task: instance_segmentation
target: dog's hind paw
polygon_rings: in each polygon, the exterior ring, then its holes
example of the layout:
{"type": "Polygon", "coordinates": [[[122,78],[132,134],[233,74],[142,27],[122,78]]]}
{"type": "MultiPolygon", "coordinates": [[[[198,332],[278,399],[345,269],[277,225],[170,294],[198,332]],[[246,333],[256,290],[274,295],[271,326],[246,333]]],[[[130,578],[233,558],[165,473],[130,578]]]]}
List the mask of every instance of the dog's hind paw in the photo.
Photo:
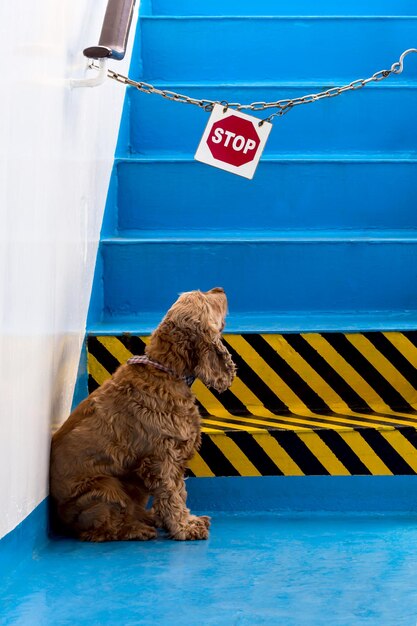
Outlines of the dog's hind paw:
{"type": "Polygon", "coordinates": [[[144,524],[131,524],[133,525],[125,530],[125,534],[119,539],[124,540],[134,540],[145,541],[157,538],[157,532],[155,528],[144,524]]]}
{"type": "Polygon", "coordinates": [[[83,541],[99,542],[116,541],[145,541],[157,538],[157,532],[155,528],[144,524],[132,522],[123,526],[122,528],[116,530],[110,529],[101,529],[81,532],[78,537],[83,541]]]}

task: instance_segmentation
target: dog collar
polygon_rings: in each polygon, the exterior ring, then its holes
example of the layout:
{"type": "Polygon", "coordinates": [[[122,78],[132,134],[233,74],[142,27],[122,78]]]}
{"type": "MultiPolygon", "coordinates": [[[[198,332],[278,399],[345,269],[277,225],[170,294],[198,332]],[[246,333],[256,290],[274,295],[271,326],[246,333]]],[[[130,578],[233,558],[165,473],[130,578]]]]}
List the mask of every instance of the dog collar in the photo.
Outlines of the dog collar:
{"type": "Polygon", "coordinates": [[[136,355],[128,359],[127,364],[133,364],[150,365],[160,370],[168,373],[173,376],[179,380],[183,380],[190,388],[195,380],[195,376],[179,376],[176,372],[169,368],[155,361],[151,360],[148,356],[144,355],[136,355]]]}

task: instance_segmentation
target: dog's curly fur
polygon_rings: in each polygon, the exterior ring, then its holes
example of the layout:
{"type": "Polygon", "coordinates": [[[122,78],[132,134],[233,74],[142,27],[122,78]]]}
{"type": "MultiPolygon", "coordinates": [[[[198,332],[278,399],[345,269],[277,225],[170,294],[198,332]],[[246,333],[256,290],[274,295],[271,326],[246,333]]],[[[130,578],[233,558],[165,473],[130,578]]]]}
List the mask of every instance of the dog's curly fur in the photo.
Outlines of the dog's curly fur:
{"type": "Polygon", "coordinates": [[[228,302],[222,288],[215,288],[207,292],[195,291],[182,294],[168,312],[151,337],[146,352],[149,358],[171,369],[177,376],[144,364],[125,364],[119,367],[113,376],[79,405],[53,437],[51,450],[50,489],[55,511],[67,530],[86,541],[146,540],[156,537],[156,527],[165,528],[172,538],[179,540],[207,539],[210,517],[195,517],[187,510],[184,474],[187,463],[201,443],[200,418],[193,394],[181,376],[195,376],[219,392],[227,390],[235,375],[235,366],[221,338],[228,302]],[[150,494],[154,497],[152,510],[145,509],[150,494]]]}

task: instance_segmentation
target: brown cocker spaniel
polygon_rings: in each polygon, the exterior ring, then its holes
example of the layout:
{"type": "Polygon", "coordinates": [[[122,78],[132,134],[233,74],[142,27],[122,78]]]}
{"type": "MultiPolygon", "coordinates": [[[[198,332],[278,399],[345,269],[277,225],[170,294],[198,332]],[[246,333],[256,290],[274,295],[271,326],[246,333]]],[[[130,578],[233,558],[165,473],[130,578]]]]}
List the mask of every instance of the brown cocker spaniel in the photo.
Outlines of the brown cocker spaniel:
{"type": "Polygon", "coordinates": [[[231,385],[235,374],[235,366],[221,338],[227,307],[227,298],[222,288],[215,288],[207,292],[195,291],[181,294],[153,334],[146,348],[146,356],[134,357],[118,368],[114,375],[79,405],[52,438],[50,488],[54,510],[66,530],[86,541],[145,540],[157,537],[156,527],[165,528],[173,539],[182,540],[207,539],[210,518],[193,516],[187,507],[184,475],[185,467],[201,443],[201,420],[190,385],[195,376],[221,393],[231,385]],[[150,495],[154,497],[152,510],[144,510],[150,495]]]}

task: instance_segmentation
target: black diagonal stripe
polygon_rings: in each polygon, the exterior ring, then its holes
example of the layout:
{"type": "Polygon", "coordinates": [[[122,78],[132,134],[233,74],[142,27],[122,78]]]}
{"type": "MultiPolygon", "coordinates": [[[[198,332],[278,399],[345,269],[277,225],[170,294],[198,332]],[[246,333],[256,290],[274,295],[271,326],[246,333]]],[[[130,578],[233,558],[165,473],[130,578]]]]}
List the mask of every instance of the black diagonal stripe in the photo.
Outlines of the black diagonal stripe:
{"type": "Polygon", "coordinates": [[[240,415],[247,415],[248,411],[245,405],[234,395],[230,389],[220,393],[213,389],[210,389],[211,392],[222,406],[233,415],[239,416],[240,415]]]}
{"type": "Polygon", "coordinates": [[[201,403],[197,398],[195,398],[195,402],[199,410],[201,416],[208,416],[209,414],[207,410],[201,403]]]}
{"type": "Polygon", "coordinates": [[[88,391],[90,395],[93,391],[95,391],[99,386],[99,385],[92,376],[90,373],[88,376],[88,391]]]}
{"type": "Polygon", "coordinates": [[[336,431],[328,429],[317,429],[315,432],[332,451],[342,464],[343,464],[350,474],[355,475],[369,475],[371,473],[358,457],[343,439],[340,434],[336,431]]]}
{"type": "Polygon", "coordinates": [[[416,447],[416,456],[417,454],[417,431],[416,427],[401,427],[401,426],[397,428],[397,429],[408,441],[415,449],[416,447]]]}
{"type": "Polygon", "coordinates": [[[134,355],[140,355],[144,354],[146,345],[144,341],[140,337],[126,333],[122,335],[118,336],[118,338],[125,347],[134,355]]]}
{"type": "Polygon", "coordinates": [[[398,392],[358,350],[349,341],[343,333],[327,333],[323,336],[342,357],[354,368],[393,410],[407,411],[412,412],[412,408],[398,392]]]}
{"type": "Polygon", "coordinates": [[[270,433],[284,449],[305,475],[329,475],[329,472],[313,454],[295,432],[290,431],[270,430],[270,433]]]}
{"type": "Polygon", "coordinates": [[[417,331],[406,331],[402,333],[416,348],[417,346],[417,331]]]}
{"type": "Polygon", "coordinates": [[[88,352],[95,356],[98,362],[111,374],[115,373],[114,372],[120,365],[119,361],[98,341],[97,337],[91,336],[88,339],[88,352]]]}
{"type": "Polygon", "coordinates": [[[363,398],[360,397],[350,386],[347,381],[343,379],[317,351],[299,334],[288,334],[283,337],[300,355],[327,383],[342,399],[348,405],[350,409],[356,412],[371,413],[372,411],[363,398]]]}
{"type": "Polygon", "coordinates": [[[382,333],[376,332],[364,333],[364,335],[387,359],[407,380],[417,391],[417,370],[406,358],[382,333]]]}
{"type": "Polygon", "coordinates": [[[318,395],[262,337],[258,334],[245,334],[244,338],[261,357],[284,381],[311,411],[321,414],[329,414],[331,411],[327,404],[318,395]]]}
{"type": "Polygon", "coordinates": [[[239,476],[239,473],[220,450],[213,442],[208,434],[202,432],[202,443],[200,451],[199,450],[200,455],[215,475],[216,476],[239,476]]]}
{"type": "Polygon", "coordinates": [[[223,340],[229,351],[237,367],[238,372],[238,376],[242,381],[254,394],[269,411],[278,415],[289,415],[290,411],[283,401],[278,397],[250,367],[244,360],[232,347],[227,341],[223,340]]]}
{"type": "Polygon", "coordinates": [[[377,430],[364,428],[365,429],[356,429],[365,440],[394,475],[413,475],[416,473],[389,443],[377,430]]]}
{"type": "Polygon", "coordinates": [[[251,434],[243,431],[235,431],[229,435],[236,444],[263,476],[283,475],[282,471],[280,470],[253,437],[251,434]]]}

